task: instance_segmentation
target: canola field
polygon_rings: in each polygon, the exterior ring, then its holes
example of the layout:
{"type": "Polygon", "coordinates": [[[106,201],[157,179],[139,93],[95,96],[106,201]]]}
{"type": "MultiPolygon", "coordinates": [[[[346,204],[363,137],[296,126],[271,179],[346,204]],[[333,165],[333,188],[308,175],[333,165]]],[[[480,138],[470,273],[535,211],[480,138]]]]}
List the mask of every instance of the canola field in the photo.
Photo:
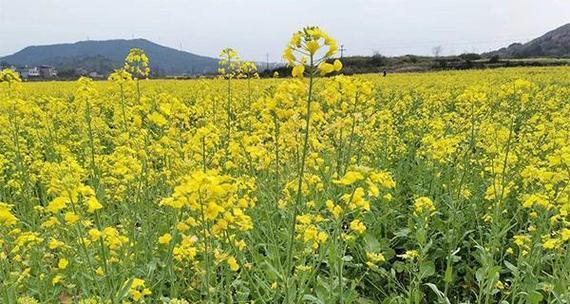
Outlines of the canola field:
{"type": "Polygon", "coordinates": [[[96,82],[83,78],[76,82],[22,83],[14,72],[5,69],[0,76],[0,303],[57,303],[570,303],[570,119],[570,68],[522,68],[413,74],[342,76],[342,62],[332,60],[337,48],[334,40],[317,28],[308,28],[294,35],[283,55],[293,67],[293,78],[257,79],[254,64],[241,62],[237,53],[229,48],[221,53],[220,79],[182,80],[147,80],[150,59],[140,50],[132,50],[123,69],[114,73],[108,81],[96,82]]]}

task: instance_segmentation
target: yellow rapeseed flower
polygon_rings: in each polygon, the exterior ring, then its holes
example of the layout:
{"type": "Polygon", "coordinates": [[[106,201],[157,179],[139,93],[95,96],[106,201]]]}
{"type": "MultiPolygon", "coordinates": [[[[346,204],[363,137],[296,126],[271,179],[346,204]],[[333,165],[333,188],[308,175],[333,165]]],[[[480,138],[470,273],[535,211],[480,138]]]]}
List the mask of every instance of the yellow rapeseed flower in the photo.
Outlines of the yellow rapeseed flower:
{"type": "Polygon", "coordinates": [[[354,231],[359,234],[363,234],[366,230],[367,229],[365,225],[358,219],[352,220],[349,226],[352,231],[354,231]]]}
{"type": "Polygon", "coordinates": [[[430,198],[426,197],[420,197],[414,200],[414,213],[416,214],[420,214],[432,212],[436,210],[435,206],[433,202],[430,198]]]}
{"type": "Polygon", "coordinates": [[[62,259],[59,259],[58,264],[58,268],[62,270],[66,269],[69,263],[70,262],[66,259],[64,258],[60,258],[62,259]]]}
{"type": "Polygon", "coordinates": [[[169,244],[172,239],[172,237],[170,233],[165,233],[164,235],[160,236],[158,240],[159,244],[169,244]]]}
{"type": "Polygon", "coordinates": [[[5,203],[0,203],[0,226],[4,226],[7,227],[12,226],[18,222],[17,218],[12,214],[10,210],[11,210],[12,206],[5,203]]]}

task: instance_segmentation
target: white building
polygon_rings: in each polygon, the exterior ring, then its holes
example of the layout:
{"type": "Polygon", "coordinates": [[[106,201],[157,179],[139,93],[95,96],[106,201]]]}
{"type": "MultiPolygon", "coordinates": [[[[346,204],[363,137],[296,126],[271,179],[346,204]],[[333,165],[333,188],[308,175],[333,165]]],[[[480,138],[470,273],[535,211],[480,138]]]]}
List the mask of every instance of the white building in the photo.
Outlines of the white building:
{"type": "Polygon", "coordinates": [[[28,77],[40,77],[40,71],[38,67],[35,67],[27,69],[27,73],[28,77]]]}

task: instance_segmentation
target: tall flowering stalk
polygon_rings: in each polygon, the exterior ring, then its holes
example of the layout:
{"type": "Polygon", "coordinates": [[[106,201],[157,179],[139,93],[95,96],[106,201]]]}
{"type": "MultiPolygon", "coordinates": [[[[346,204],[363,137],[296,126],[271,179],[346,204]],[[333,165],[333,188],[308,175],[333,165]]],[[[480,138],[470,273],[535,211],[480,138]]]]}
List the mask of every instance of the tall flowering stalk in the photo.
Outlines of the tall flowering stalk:
{"type": "Polygon", "coordinates": [[[231,80],[239,75],[241,64],[241,60],[239,55],[236,51],[231,48],[224,48],[220,54],[219,67],[218,71],[221,77],[227,80],[227,99],[226,103],[227,121],[227,133],[226,146],[228,146],[231,139],[231,132],[233,115],[232,108],[232,84],[231,80]]]}
{"type": "Polygon", "coordinates": [[[133,81],[131,74],[124,69],[118,69],[109,76],[108,80],[115,83],[119,86],[120,90],[120,98],[123,129],[126,132],[128,128],[126,109],[125,92],[125,85],[133,81]]]}
{"type": "Polygon", "coordinates": [[[135,49],[131,49],[125,60],[124,69],[132,75],[136,80],[137,94],[137,98],[139,102],[141,97],[139,79],[146,79],[150,74],[149,60],[147,56],[142,49],[133,48],[135,49]]]}
{"type": "Polygon", "coordinates": [[[295,204],[293,207],[293,213],[290,224],[290,237],[288,245],[286,269],[287,275],[292,271],[293,244],[295,239],[296,219],[299,213],[299,209],[302,199],[302,194],[303,178],[305,174],[305,164],[309,148],[309,140],[312,108],[314,80],[318,73],[325,75],[341,69],[343,65],[337,60],[332,64],[325,62],[330,58],[335,55],[338,49],[336,41],[318,27],[306,27],[293,35],[283,54],[283,58],[293,67],[292,72],[292,76],[298,78],[302,78],[307,74],[309,78],[306,111],[304,134],[302,154],[300,162],[295,204]],[[324,49],[324,54],[318,51],[324,49]]]}
{"type": "Polygon", "coordinates": [[[256,64],[254,62],[248,61],[244,61],[240,67],[240,76],[245,78],[247,79],[248,95],[248,104],[252,102],[252,96],[251,79],[259,79],[259,76],[256,64]]]}

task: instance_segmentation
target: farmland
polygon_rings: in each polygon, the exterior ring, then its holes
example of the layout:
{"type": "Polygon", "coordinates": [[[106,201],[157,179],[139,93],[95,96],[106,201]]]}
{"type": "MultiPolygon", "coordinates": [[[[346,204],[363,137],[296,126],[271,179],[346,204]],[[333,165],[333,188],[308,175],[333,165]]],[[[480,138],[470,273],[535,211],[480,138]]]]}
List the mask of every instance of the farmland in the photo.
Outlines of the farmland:
{"type": "Polygon", "coordinates": [[[342,76],[342,62],[334,60],[336,42],[319,30],[310,28],[294,35],[284,54],[293,69],[293,78],[257,79],[255,68],[241,61],[236,51],[227,48],[221,54],[219,80],[147,80],[149,59],[135,49],[126,59],[125,69],[115,72],[108,81],[22,83],[9,71],[2,72],[0,86],[0,298],[3,303],[481,303],[568,303],[570,299],[570,187],[570,67],[524,68],[410,74],[342,76]]]}

